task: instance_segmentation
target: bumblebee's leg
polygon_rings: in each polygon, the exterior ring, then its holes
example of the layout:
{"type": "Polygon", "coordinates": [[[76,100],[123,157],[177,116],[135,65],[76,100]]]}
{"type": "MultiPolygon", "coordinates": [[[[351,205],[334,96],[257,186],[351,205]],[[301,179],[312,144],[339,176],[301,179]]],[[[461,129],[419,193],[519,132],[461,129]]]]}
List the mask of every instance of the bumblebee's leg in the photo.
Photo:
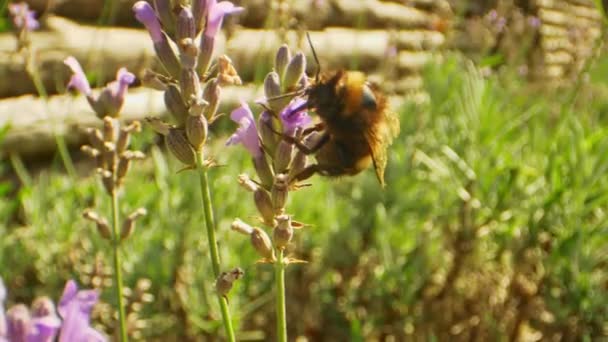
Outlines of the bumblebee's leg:
{"type": "Polygon", "coordinates": [[[315,174],[315,173],[319,173],[323,170],[322,169],[319,164],[315,164],[307,166],[292,178],[296,180],[297,181],[303,181],[309,178],[315,174]]]}
{"type": "Polygon", "coordinates": [[[307,141],[311,144],[307,144],[293,137],[285,135],[283,138],[289,143],[295,144],[297,148],[305,154],[308,155],[313,154],[320,150],[329,140],[330,137],[328,133],[324,131],[324,132],[313,140],[311,141],[307,141]]]}

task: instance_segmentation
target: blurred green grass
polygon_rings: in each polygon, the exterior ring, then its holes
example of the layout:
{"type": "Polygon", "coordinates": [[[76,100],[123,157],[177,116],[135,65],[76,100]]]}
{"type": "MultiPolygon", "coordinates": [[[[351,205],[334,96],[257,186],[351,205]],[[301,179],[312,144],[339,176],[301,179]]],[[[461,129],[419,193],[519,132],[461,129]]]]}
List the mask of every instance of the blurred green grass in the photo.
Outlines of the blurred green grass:
{"type": "MultiPolygon", "coordinates": [[[[567,85],[556,90],[530,85],[513,70],[504,68],[486,77],[461,55],[449,53],[441,64],[428,65],[424,75],[431,102],[423,105],[408,104],[400,109],[401,133],[390,151],[386,190],[381,190],[371,169],[356,177],[339,179],[313,178],[313,185],[298,192],[290,200],[289,211],[310,226],[297,232],[291,253],[310,262],[287,269],[289,336],[306,336],[311,340],[382,340],[392,336],[398,340],[503,340],[540,332],[547,339],[559,336],[565,340],[597,340],[608,336],[608,237],[605,218],[608,195],[608,133],[606,128],[608,59],[600,59],[576,95],[567,85]]],[[[214,300],[209,308],[202,287],[211,292],[212,282],[196,176],[188,172],[177,173],[181,166],[154,144],[155,137],[148,131],[134,143],[146,149],[149,157],[143,164],[134,164],[120,204],[125,214],[143,205],[150,214],[138,223],[135,234],[124,246],[126,283],[133,286],[138,278],[150,278],[156,300],[146,306],[140,316],[149,323],[142,333],[149,339],[161,339],[177,335],[184,338],[216,333],[219,324],[208,316],[211,309],[218,318],[214,300]]],[[[4,223],[0,226],[0,268],[12,301],[28,302],[37,294],[59,294],[65,280],[72,277],[86,283],[96,256],[110,258],[92,225],[81,218],[82,211],[91,206],[106,214],[109,207],[95,176],[72,179],[52,169],[37,173],[33,185],[19,189],[17,198],[24,225],[4,223]]],[[[221,165],[210,173],[224,268],[242,267],[246,274],[233,291],[229,300],[242,335],[265,340],[273,335],[272,269],[256,263],[257,257],[246,238],[229,230],[230,222],[237,217],[251,221],[256,212],[250,195],[238,187],[237,176],[242,172],[254,173],[244,149],[224,147],[226,132],[216,132],[210,150],[221,165]]],[[[5,196],[0,209],[7,219],[17,204],[5,196]]],[[[111,302],[111,291],[104,291],[105,299],[111,302]]]]}

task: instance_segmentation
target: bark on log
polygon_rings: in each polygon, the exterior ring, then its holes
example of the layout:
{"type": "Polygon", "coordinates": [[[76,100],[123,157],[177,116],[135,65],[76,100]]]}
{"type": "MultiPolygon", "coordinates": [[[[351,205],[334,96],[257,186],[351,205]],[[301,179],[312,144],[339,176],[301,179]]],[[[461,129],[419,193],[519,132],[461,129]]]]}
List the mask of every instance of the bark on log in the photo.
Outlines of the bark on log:
{"type": "MultiPolygon", "coordinates": [[[[437,18],[437,14],[416,8],[416,3],[409,4],[397,3],[375,0],[331,0],[316,4],[312,1],[292,1],[288,6],[286,15],[296,20],[299,26],[316,30],[330,26],[336,26],[357,27],[364,23],[366,28],[429,28],[437,18]]],[[[47,10],[48,6],[52,6],[51,11],[62,16],[92,22],[97,21],[103,13],[104,0],[65,0],[61,1],[39,0],[27,0],[31,7],[40,12],[47,10]]],[[[269,19],[281,12],[278,8],[273,8],[273,1],[267,0],[241,0],[232,2],[245,7],[245,12],[239,15],[236,21],[248,28],[268,28],[267,24],[273,21],[269,19]]],[[[112,23],[129,26],[136,26],[131,9],[136,0],[126,0],[116,2],[115,17],[112,23]]],[[[438,8],[431,3],[438,3],[439,8],[445,8],[444,1],[432,0],[427,5],[428,9],[438,8]]]]}
{"type": "MultiPolygon", "coordinates": [[[[0,150],[2,154],[13,153],[29,156],[49,153],[55,150],[55,135],[63,135],[69,145],[76,146],[86,141],[84,131],[86,127],[101,126],[101,121],[95,115],[86,99],[82,96],[60,95],[50,97],[48,102],[30,95],[15,98],[0,100],[0,127],[10,126],[6,136],[0,143],[0,150]]],[[[130,91],[127,95],[120,118],[126,121],[135,120],[141,120],[149,116],[163,116],[167,114],[163,98],[162,92],[143,88],[137,88],[130,91]]],[[[252,99],[262,91],[252,87],[230,87],[223,90],[220,112],[227,112],[238,106],[240,99],[252,99]]]]}
{"type": "MultiPolygon", "coordinates": [[[[124,66],[138,74],[157,61],[147,32],[139,29],[105,28],[81,25],[59,17],[50,17],[47,21],[50,31],[33,33],[31,37],[45,86],[50,93],[60,91],[69,78],[70,72],[61,62],[69,55],[75,56],[87,71],[94,71],[98,84],[104,84],[113,79],[117,68],[124,66]]],[[[370,71],[378,69],[387,62],[387,53],[392,47],[400,51],[398,67],[404,74],[421,68],[421,61],[427,61],[430,55],[427,51],[443,45],[444,35],[438,32],[428,30],[394,31],[330,28],[323,31],[309,32],[319,56],[322,68],[326,70],[356,66],[359,70],[370,71]]],[[[275,31],[237,30],[228,43],[222,34],[217,40],[216,55],[227,53],[232,59],[244,81],[249,81],[269,70],[276,50],[282,42],[275,31]]],[[[12,34],[0,35],[0,98],[36,92],[29,76],[24,70],[22,59],[13,53],[17,42],[12,34]]],[[[310,50],[303,34],[293,31],[287,34],[289,45],[305,51],[312,62],[310,50]]],[[[310,71],[316,67],[309,63],[310,71]]]]}
{"type": "MultiPolygon", "coordinates": [[[[30,95],[15,98],[0,100],[0,127],[9,126],[8,134],[0,143],[0,155],[11,153],[17,153],[26,157],[30,157],[53,152],[56,148],[54,136],[58,134],[64,136],[67,143],[72,146],[77,146],[86,142],[84,127],[101,126],[101,120],[97,118],[86,100],[83,96],[58,95],[50,97],[48,102],[30,95]]],[[[167,114],[161,92],[154,90],[142,88],[137,88],[129,91],[121,113],[121,119],[126,121],[143,119],[150,116],[163,116],[167,114]]],[[[219,113],[228,113],[239,105],[241,100],[251,102],[262,95],[263,91],[260,87],[245,86],[241,87],[227,87],[222,90],[222,101],[219,109],[219,113]]],[[[403,97],[388,97],[392,108],[397,109],[403,102],[403,97]]],[[[252,107],[256,113],[259,110],[252,107]]]]}

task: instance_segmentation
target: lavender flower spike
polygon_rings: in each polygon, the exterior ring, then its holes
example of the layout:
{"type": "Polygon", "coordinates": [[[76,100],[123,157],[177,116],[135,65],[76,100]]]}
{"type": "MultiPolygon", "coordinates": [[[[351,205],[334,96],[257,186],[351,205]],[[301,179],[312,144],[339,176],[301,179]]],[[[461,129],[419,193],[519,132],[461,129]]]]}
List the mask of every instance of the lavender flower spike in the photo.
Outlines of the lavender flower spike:
{"type": "Polygon", "coordinates": [[[154,43],[162,42],[163,36],[161,26],[159,21],[153,8],[147,2],[143,1],[139,1],[134,4],[132,8],[135,14],[136,19],[144,25],[148,31],[154,43]]]}
{"type": "Polygon", "coordinates": [[[35,17],[35,11],[29,9],[28,3],[23,2],[21,3],[12,3],[8,5],[9,12],[13,18],[13,23],[16,28],[20,30],[32,31],[39,28],[39,23],[35,17]]]}
{"type": "Polygon", "coordinates": [[[239,13],[245,9],[242,7],[235,7],[233,3],[228,1],[222,1],[217,4],[217,0],[209,0],[206,5],[207,5],[207,22],[206,27],[204,33],[206,37],[210,38],[214,38],[217,34],[222,24],[224,16],[230,14],[239,13]]]}
{"type": "Polygon", "coordinates": [[[75,88],[85,95],[89,96],[91,93],[91,89],[88,81],[78,61],[74,57],[70,56],[64,60],[64,64],[65,64],[72,70],[73,74],[68,84],[68,88],[75,88]]]}
{"type": "Polygon", "coordinates": [[[243,101],[240,106],[232,112],[230,116],[232,120],[240,125],[234,134],[230,137],[226,143],[226,145],[232,145],[242,143],[255,159],[262,155],[262,151],[258,136],[258,134],[253,115],[248,105],[243,101]]]}
{"type": "Polygon", "coordinates": [[[59,342],[80,341],[88,341],[92,342],[103,341],[107,341],[106,337],[96,330],[90,327],[90,315],[93,308],[99,297],[99,293],[94,290],[79,290],[75,281],[71,280],[66,283],[62,297],[59,303],[59,312],[64,320],[60,335],[59,342]]]}
{"type": "Polygon", "coordinates": [[[6,295],[6,290],[0,278],[0,341],[4,342],[9,341],[48,342],[53,342],[61,324],[61,320],[57,316],[53,302],[48,297],[42,297],[35,300],[30,311],[25,305],[21,304],[15,305],[8,310],[5,317],[3,306],[6,295]]]}
{"type": "Polygon", "coordinates": [[[304,128],[311,124],[312,120],[305,110],[306,110],[306,100],[302,98],[296,98],[291,101],[279,115],[281,120],[283,124],[283,131],[289,135],[293,135],[296,129],[296,128],[300,127],[304,128]]]}

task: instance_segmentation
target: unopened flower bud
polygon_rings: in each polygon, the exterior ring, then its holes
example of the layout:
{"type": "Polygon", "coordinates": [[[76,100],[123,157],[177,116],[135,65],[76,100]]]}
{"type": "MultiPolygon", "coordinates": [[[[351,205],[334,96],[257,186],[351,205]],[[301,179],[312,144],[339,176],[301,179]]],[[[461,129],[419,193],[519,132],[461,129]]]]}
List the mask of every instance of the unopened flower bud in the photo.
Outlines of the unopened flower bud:
{"type": "Polygon", "coordinates": [[[271,195],[273,207],[275,212],[278,213],[282,212],[286,204],[288,196],[288,179],[286,175],[281,173],[281,174],[276,175],[274,183],[272,188],[271,195]]]}
{"type": "Polygon", "coordinates": [[[139,208],[128,216],[127,217],[124,221],[122,227],[120,237],[122,241],[130,236],[131,236],[135,228],[135,223],[137,219],[147,214],[147,212],[145,208],[139,208]]]}
{"type": "Polygon", "coordinates": [[[123,127],[120,131],[118,138],[116,142],[116,153],[120,154],[126,150],[130,142],[130,131],[125,127],[123,127]]]}
{"type": "Polygon", "coordinates": [[[155,7],[163,27],[167,32],[172,33],[175,26],[175,21],[172,9],[171,0],[154,0],[155,7]]]}
{"type": "Polygon", "coordinates": [[[283,78],[286,69],[288,64],[291,59],[291,53],[287,45],[283,44],[278,50],[275,59],[275,70],[279,77],[283,78]]]}
{"type": "Polygon", "coordinates": [[[221,88],[217,80],[215,78],[208,81],[205,86],[202,97],[208,104],[205,110],[204,115],[211,124],[215,118],[216,113],[219,106],[221,94],[221,88]]]}
{"type": "Polygon", "coordinates": [[[292,91],[294,87],[298,84],[300,80],[304,75],[306,65],[304,53],[298,52],[291,60],[288,65],[286,69],[281,86],[282,85],[283,92],[292,91]]]}
{"type": "Polygon", "coordinates": [[[201,90],[199,78],[194,69],[184,69],[181,71],[180,84],[182,97],[185,103],[188,104],[194,99],[199,98],[201,94],[201,90]]]}
{"type": "Polygon", "coordinates": [[[114,142],[116,137],[116,132],[119,126],[119,124],[113,119],[107,116],[103,118],[103,141],[106,142],[114,142]]]}
{"type": "Polygon", "coordinates": [[[167,87],[166,83],[160,78],[158,74],[148,69],[146,69],[143,76],[142,77],[141,81],[142,85],[148,88],[149,88],[161,91],[166,91],[167,87]]]}
{"type": "Polygon", "coordinates": [[[261,183],[264,187],[269,189],[272,186],[274,177],[272,171],[264,154],[263,153],[258,156],[253,158],[253,163],[257,174],[260,179],[261,183]]]}
{"type": "Polygon", "coordinates": [[[286,171],[292,159],[293,149],[294,151],[294,145],[285,141],[286,140],[280,140],[277,150],[275,154],[274,162],[274,166],[275,172],[280,173],[286,171]]]}
{"type": "Polygon", "coordinates": [[[288,175],[288,181],[290,182],[295,181],[297,176],[305,169],[307,162],[307,155],[299,149],[296,149],[296,153],[293,157],[288,175]]]}
{"type": "Polygon", "coordinates": [[[218,68],[219,66],[218,79],[222,86],[229,85],[241,85],[242,81],[232,63],[231,59],[227,55],[223,55],[218,58],[218,68]]]}
{"type": "Polygon", "coordinates": [[[198,54],[199,52],[197,47],[194,42],[191,38],[184,38],[179,41],[180,55],[180,59],[183,69],[193,69],[196,67],[198,54]]]}
{"type": "Polygon", "coordinates": [[[244,275],[244,271],[240,268],[236,268],[229,272],[222,272],[216,281],[216,290],[221,296],[226,296],[232,288],[235,281],[239,279],[244,275]]]}
{"type": "Polygon", "coordinates": [[[270,196],[268,192],[262,188],[257,188],[254,192],[254,202],[263,220],[263,222],[269,226],[274,226],[274,216],[273,203],[270,196]]]}
{"type": "Polygon", "coordinates": [[[273,241],[276,248],[283,249],[288,245],[292,238],[294,233],[294,230],[291,224],[291,219],[289,215],[280,215],[276,217],[277,222],[277,226],[273,229],[273,241]]]}
{"type": "Polygon", "coordinates": [[[266,232],[260,228],[254,227],[252,232],[250,236],[251,238],[251,242],[253,246],[260,255],[265,258],[270,260],[274,259],[272,244],[270,238],[266,232]]]}
{"type": "Polygon", "coordinates": [[[124,179],[129,169],[132,160],[140,160],[145,158],[145,155],[140,151],[124,151],[120,156],[117,168],[116,175],[116,181],[118,186],[122,185],[124,179]]]}
{"type": "Polygon", "coordinates": [[[259,187],[247,174],[242,174],[238,176],[238,181],[241,186],[246,190],[252,192],[256,191],[259,187]]]}
{"type": "Polygon", "coordinates": [[[6,325],[7,332],[11,338],[11,341],[28,341],[28,333],[32,330],[33,326],[30,314],[28,309],[25,305],[21,304],[17,304],[8,309],[6,313],[6,325]]]}
{"type": "Polygon", "coordinates": [[[102,148],[103,144],[103,136],[100,130],[95,128],[89,128],[86,130],[89,140],[89,141],[94,148],[98,150],[102,148]]]}
{"type": "Polygon", "coordinates": [[[100,217],[97,213],[91,210],[86,210],[82,213],[84,218],[93,222],[96,224],[97,230],[101,237],[105,239],[111,239],[111,233],[108,222],[105,218],[100,217]]]}
{"type": "Polygon", "coordinates": [[[274,125],[275,121],[272,116],[268,111],[265,111],[260,114],[258,121],[258,130],[260,134],[261,139],[265,149],[269,155],[274,156],[275,154],[279,139],[281,138],[275,131],[274,125]]]}
{"type": "Polygon", "coordinates": [[[112,194],[114,192],[115,188],[115,183],[114,178],[112,172],[105,170],[99,169],[96,171],[100,174],[102,182],[103,185],[108,194],[112,194]]]}
{"type": "Polygon", "coordinates": [[[189,114],[185,126],[187,137],[191,145],[194,147],[195,151],[200,151],[205,143],[208,132],[208,127],[206,119],[203,115],[194,116],[189,114]]]}
{"type": "Polygon", "coordinates": [[[195,164],[195,152],[189,142],[184,130],[175,128],[169,129],[169,133],[166,138],[167,145],[169,149],[178,160],[185,164],[189,166],[195,164]]]}
{"type": "Polygon", "coordinates": [[[189,7],[182,7],[182,8],[177,19],[176,33],[176,37],[178,41],[184,38],[194,39],[195,35],[195,23],[193,15],[189,7]]]}
{"type": "Polygon", "coordinates": [[[84,145],[82,146],[81,147],[81,151],[88,156],[94,159],[96,159],[101,154],[100,151],[88,145],[84,145]]]}
{"type": "Polygon", "coordinates": [[[169,74],[178,80],[180,76],[180,71],[181,67],[179,61],[175,52],[173,48],[170,44],[167,35],[162,31],[162,39],[157,42],[153,43],[154,48],[157,55],[162,64],[169,74]]]}
{"type": "Polygon", "coordinates": [[[178,126],[184,125],[186,118],[188,114],[188,109],[182,97],[182,95],[178,87],[173,84],[169,84],[164,94],[164,98],[165,104],[176,121],[178,126]]]}
{"type": "Polygon", "coordinates": [[[147,124],[151,126],[154,131],[164,136],[168,135],[171,128],[172,127],[158,118],[154,117],[146,117],[145,120],[147,124]]]}
{"type": "Polygon", "coordinates": [[[272,98],[281,95],[280,83],[280,79],[278,74],[275,72],[271,72],[266,75],[264,82],[264,91],[266,98],[272,98]]]}
{"type": "Polygon", "coordinates": [[[248,224],[237,218],[232,222],[231,227],[232,230],[242,234],[249,235],[253,233],[253,227],[248,224]]]}
{"type": "Polygon", "coordinates": [[[195,21],[195,26],[197,35],[202,29],[204,25],[206,16],[207,4],[208,0],[193,0],[192,3],[192,11],[195,21]]]}
{"type": "Polygon", "coordinates": [[[117,162],[116,157],[116,153],[115,144],[111,142],[107,142],[105,143],[104,144],[104,148],[102,152],[102,156],[103,160],[102,164],[104,165],[106,170],[112,173],[115,171],[116,163],[117,162]]]}
{"type": "Polygon", "coordinates": [[[56,314],[55,304],[53,302],[50,298],[46,296],[37,297],[32,304],[31,309],[31,313],[33,317],[42,317],[55,316],[56,314]]]}
{"type": "Polygon", "coordinates": [[[202,35],[201,38],[199,53],[197,65],[197,70],[201,75],[205,75],[208,71],[213,54],[215,43],[215,38],[204,35],[202,35]]]}

